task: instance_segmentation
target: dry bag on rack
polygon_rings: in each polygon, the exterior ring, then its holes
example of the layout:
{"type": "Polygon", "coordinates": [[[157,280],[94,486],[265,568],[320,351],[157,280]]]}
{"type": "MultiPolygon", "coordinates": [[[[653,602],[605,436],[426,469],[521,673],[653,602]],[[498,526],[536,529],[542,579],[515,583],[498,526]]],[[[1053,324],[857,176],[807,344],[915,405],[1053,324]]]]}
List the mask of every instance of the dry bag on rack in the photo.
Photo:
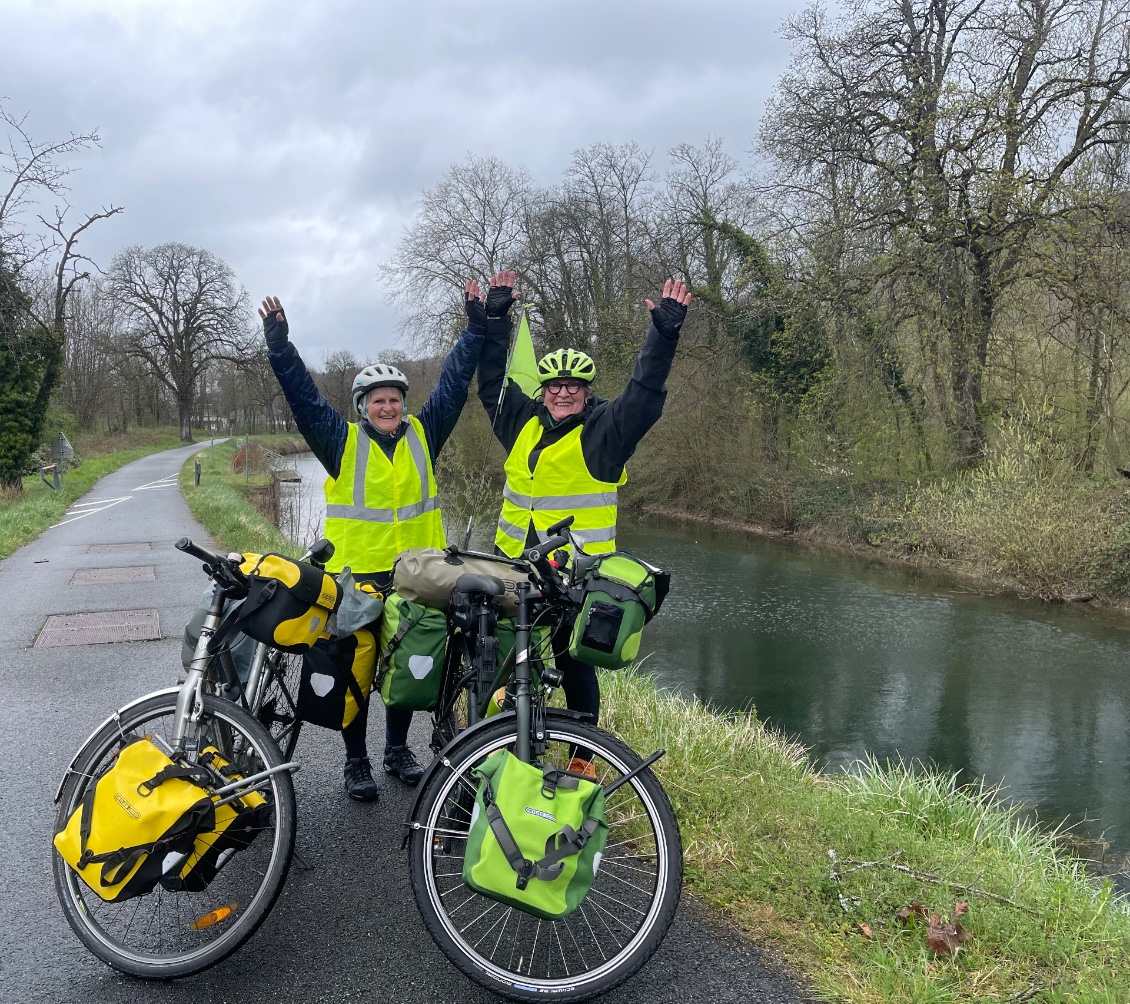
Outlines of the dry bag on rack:
{"type": "Polygon", "coordinates": [[[413,710],[431,710],[438,702],[442,679],[447,639],[447,620],[444,612],[406,599],[394,591],[386,598],[380,636],[381,654],[381,696],[387,707],[398,707],[413,710]]]}
{"type": "Polygon", "coordinates": [[[504,750],[491,756],[473,772],[479,782],[468,834],[462,874],[465,883],[479,893],[544,919],[555,920],[568,916],[583,902],[594,882],[607,839],[603,788],[597,783],[549,767],[538,769],[504,750]]]}
{"type": "MultiPolygon", "coordinates": [[[[247,848],[262,830],[270,826],[272,806],[261,791],[250,791],[234,800],[215,807],[215,826],[197,836],[190,853],[178,871],[166,873],[161,880],[162,886],[173,891],[200,892],[207,888],[218,873],[236,852],[247,848]]],[[[239,780],[242,776],[231,767],[230,762],[221,756],[215,747],[208,745],[201,754],[198,762],[209,766],[231,781],[239,780]]]]}
{"type": "Polygon", "coordinates": [[[575,621],[570,642],[570,654],[579,661],[611,669],[621,668],[631,663],[638,654],[643,625],[658,611],[669,588],[670,575],[626,553],[617,551],[600,557],[584,576],[582,607],[575,621]]]}
{"type": "Polygon", "coordinates": [[[512,615],[516,613],[516,599],[518,582],[529,581],[529,567],[510,558],[464,553],[450,546],[445,550],[434,548],[414,548],[403,551],[395,561],[393,569],[393,588],[403,598],[446,612],[457,579],[463,574],[470,573],[491,575],[502,581],[506,591],[498,598],[504,614],[512,615]]]}
{"type": "Polygon", "coordinates": [[[242,605],[226,619],[209,643],[209,652],[215,652],[231,631],[237,630],[259,641],[285,651],[299,653],[307,651],[317,639],[328,637],[327,623],[341,601],[341,589],[333,576],[316,566],[275,554],[246,554],[240,568],[248,578],[248,594],[242,605]]]}
{"type": "Polygon", "coordinates": [[[65,861],[98,896],[107,901],[121,901],[150,892],[163,877],[178,868],[191,853],[199,835],[216,828],[216,807],[207,792],[214,780],[205,767],[174,764],[157,746],[143,738],[123,747],[110,768],[88,788],[81,803],[54,837],[53,844],[65,861]]]}
{"type": "Polygon", "coordinates": [[[366,710],[376,669],[377,644],[373,631],[361,629],[346,637],[320,640],[303,656],[301,677],[296,704],[296,713],[299,718],[325,728],[340,731],[366,710]]]}

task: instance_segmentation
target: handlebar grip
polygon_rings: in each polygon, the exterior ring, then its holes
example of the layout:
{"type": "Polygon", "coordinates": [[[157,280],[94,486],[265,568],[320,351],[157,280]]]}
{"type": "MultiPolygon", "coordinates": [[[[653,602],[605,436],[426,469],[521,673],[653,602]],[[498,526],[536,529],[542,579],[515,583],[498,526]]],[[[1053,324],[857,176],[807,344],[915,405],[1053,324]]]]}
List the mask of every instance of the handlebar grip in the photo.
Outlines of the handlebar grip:
{"type": "Polygon", "coordinates": [[[564,546],[568,546],[569,542],[568,538],[561,536],[554,536],[540,543],[535,547],[528,549],[524,554],[525,559],[536,565],[544,559],[555,550],[564,546]]]}
{"type": "Polygon", "coordinates": [[[572,525],[575,519],[575,515],[571,514],[549,527],[546,532],[550,536],[560,535],[561,531],[572,525]]]}
{"type": "Polygon", "coordinates": [[[188,537],[182,537],[174,545],[177,549],[207,563],[214,565],[225,561],[224,556],[194,543],[188,537]]]}

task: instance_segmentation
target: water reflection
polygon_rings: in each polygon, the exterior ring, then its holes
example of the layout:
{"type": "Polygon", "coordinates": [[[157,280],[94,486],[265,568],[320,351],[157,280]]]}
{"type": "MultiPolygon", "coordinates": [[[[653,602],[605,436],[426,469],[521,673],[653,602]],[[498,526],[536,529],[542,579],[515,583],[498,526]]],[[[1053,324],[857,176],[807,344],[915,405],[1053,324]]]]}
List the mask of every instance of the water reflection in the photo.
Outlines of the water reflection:
{"type": "MultiPolygon", "coordinates": [[[[660,682],[724,708],[754,707],[764,719],[808,745],[819,763],[834,770],[866,755],[920,761],[1005,784],[1008,796],[1037,808],[1044,821],[1081,820],[1080,833],[1094,838],[1104,833],[1117,852],[1130,854],[1130,636],[1119,614],[987,597],[919,581],[910,575],[756,538],[692,527],[628,523],[621,528],[620,545],[672,571],[672,591],[660,616],[645,630],[643,651],[651,653],[645,666],[660,682]]],[[[307,543],[320,533],[322,472],[315,460],[299,463],[304,479],[290,532],[307,543]]],[[[489,518],[479,526],[489,540],[489,518]]]]}

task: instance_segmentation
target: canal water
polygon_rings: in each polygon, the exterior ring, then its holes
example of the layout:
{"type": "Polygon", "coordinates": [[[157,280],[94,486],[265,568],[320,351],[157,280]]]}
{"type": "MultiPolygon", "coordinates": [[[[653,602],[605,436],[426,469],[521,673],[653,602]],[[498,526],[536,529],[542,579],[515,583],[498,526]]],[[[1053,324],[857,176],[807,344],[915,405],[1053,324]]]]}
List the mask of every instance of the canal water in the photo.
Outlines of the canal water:
{"type": "MultiPolygon", "coordinates": [[[[832,556],[776,541],[685,524],[621,522],[618,545],[672,572],[672,587],[662,611],[644,632],[645,670],[664,685],[723,709],[755,709],[762,719],[805,744],[820,767],[835,772],[869,755],[961,771],[962,779],[1003,783],[1005,796],[1031,809],[1045,825],[1068,821],[1082,839],[1108,841],[1110,858],[1130,854],[1130,628],[1125,618],[1113,612],[983,596],[847,557],[832,556]]],[[[311,540],[318,535],[324,474],[314,460],[299,462],[304,479],[291,498],[290,535],[311,540]]]]}

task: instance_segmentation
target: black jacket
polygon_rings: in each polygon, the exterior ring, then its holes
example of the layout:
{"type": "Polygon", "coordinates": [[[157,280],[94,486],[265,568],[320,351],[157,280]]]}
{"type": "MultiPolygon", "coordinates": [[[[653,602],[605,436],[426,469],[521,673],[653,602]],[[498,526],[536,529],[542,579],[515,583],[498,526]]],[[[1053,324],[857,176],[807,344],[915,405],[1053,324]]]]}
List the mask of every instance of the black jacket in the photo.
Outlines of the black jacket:
{"type": "MultiPolygon", "coordinates": [[[[666,397],[666,382],[678,343],[678,339],[664,336],[651,324],[625,390],[611,401],[592,395],[582,411],[555,425],[540,398],[532,399],[512,380],[508,380],[500,411],[493,430],[507,452],[511,451],[522,429],[534,415],[543,425],[543,433],[529,460],[531,472],[539,453],[580,424],[582,453],[590,473],[598,480],[617,483],[625,465],[646,433],[660,417],[666,397]]],[[[477,393],[489,417],[493,420],[505,374],[511,326],[509,318],[490,320],[479,360],[477,393]]]]}

